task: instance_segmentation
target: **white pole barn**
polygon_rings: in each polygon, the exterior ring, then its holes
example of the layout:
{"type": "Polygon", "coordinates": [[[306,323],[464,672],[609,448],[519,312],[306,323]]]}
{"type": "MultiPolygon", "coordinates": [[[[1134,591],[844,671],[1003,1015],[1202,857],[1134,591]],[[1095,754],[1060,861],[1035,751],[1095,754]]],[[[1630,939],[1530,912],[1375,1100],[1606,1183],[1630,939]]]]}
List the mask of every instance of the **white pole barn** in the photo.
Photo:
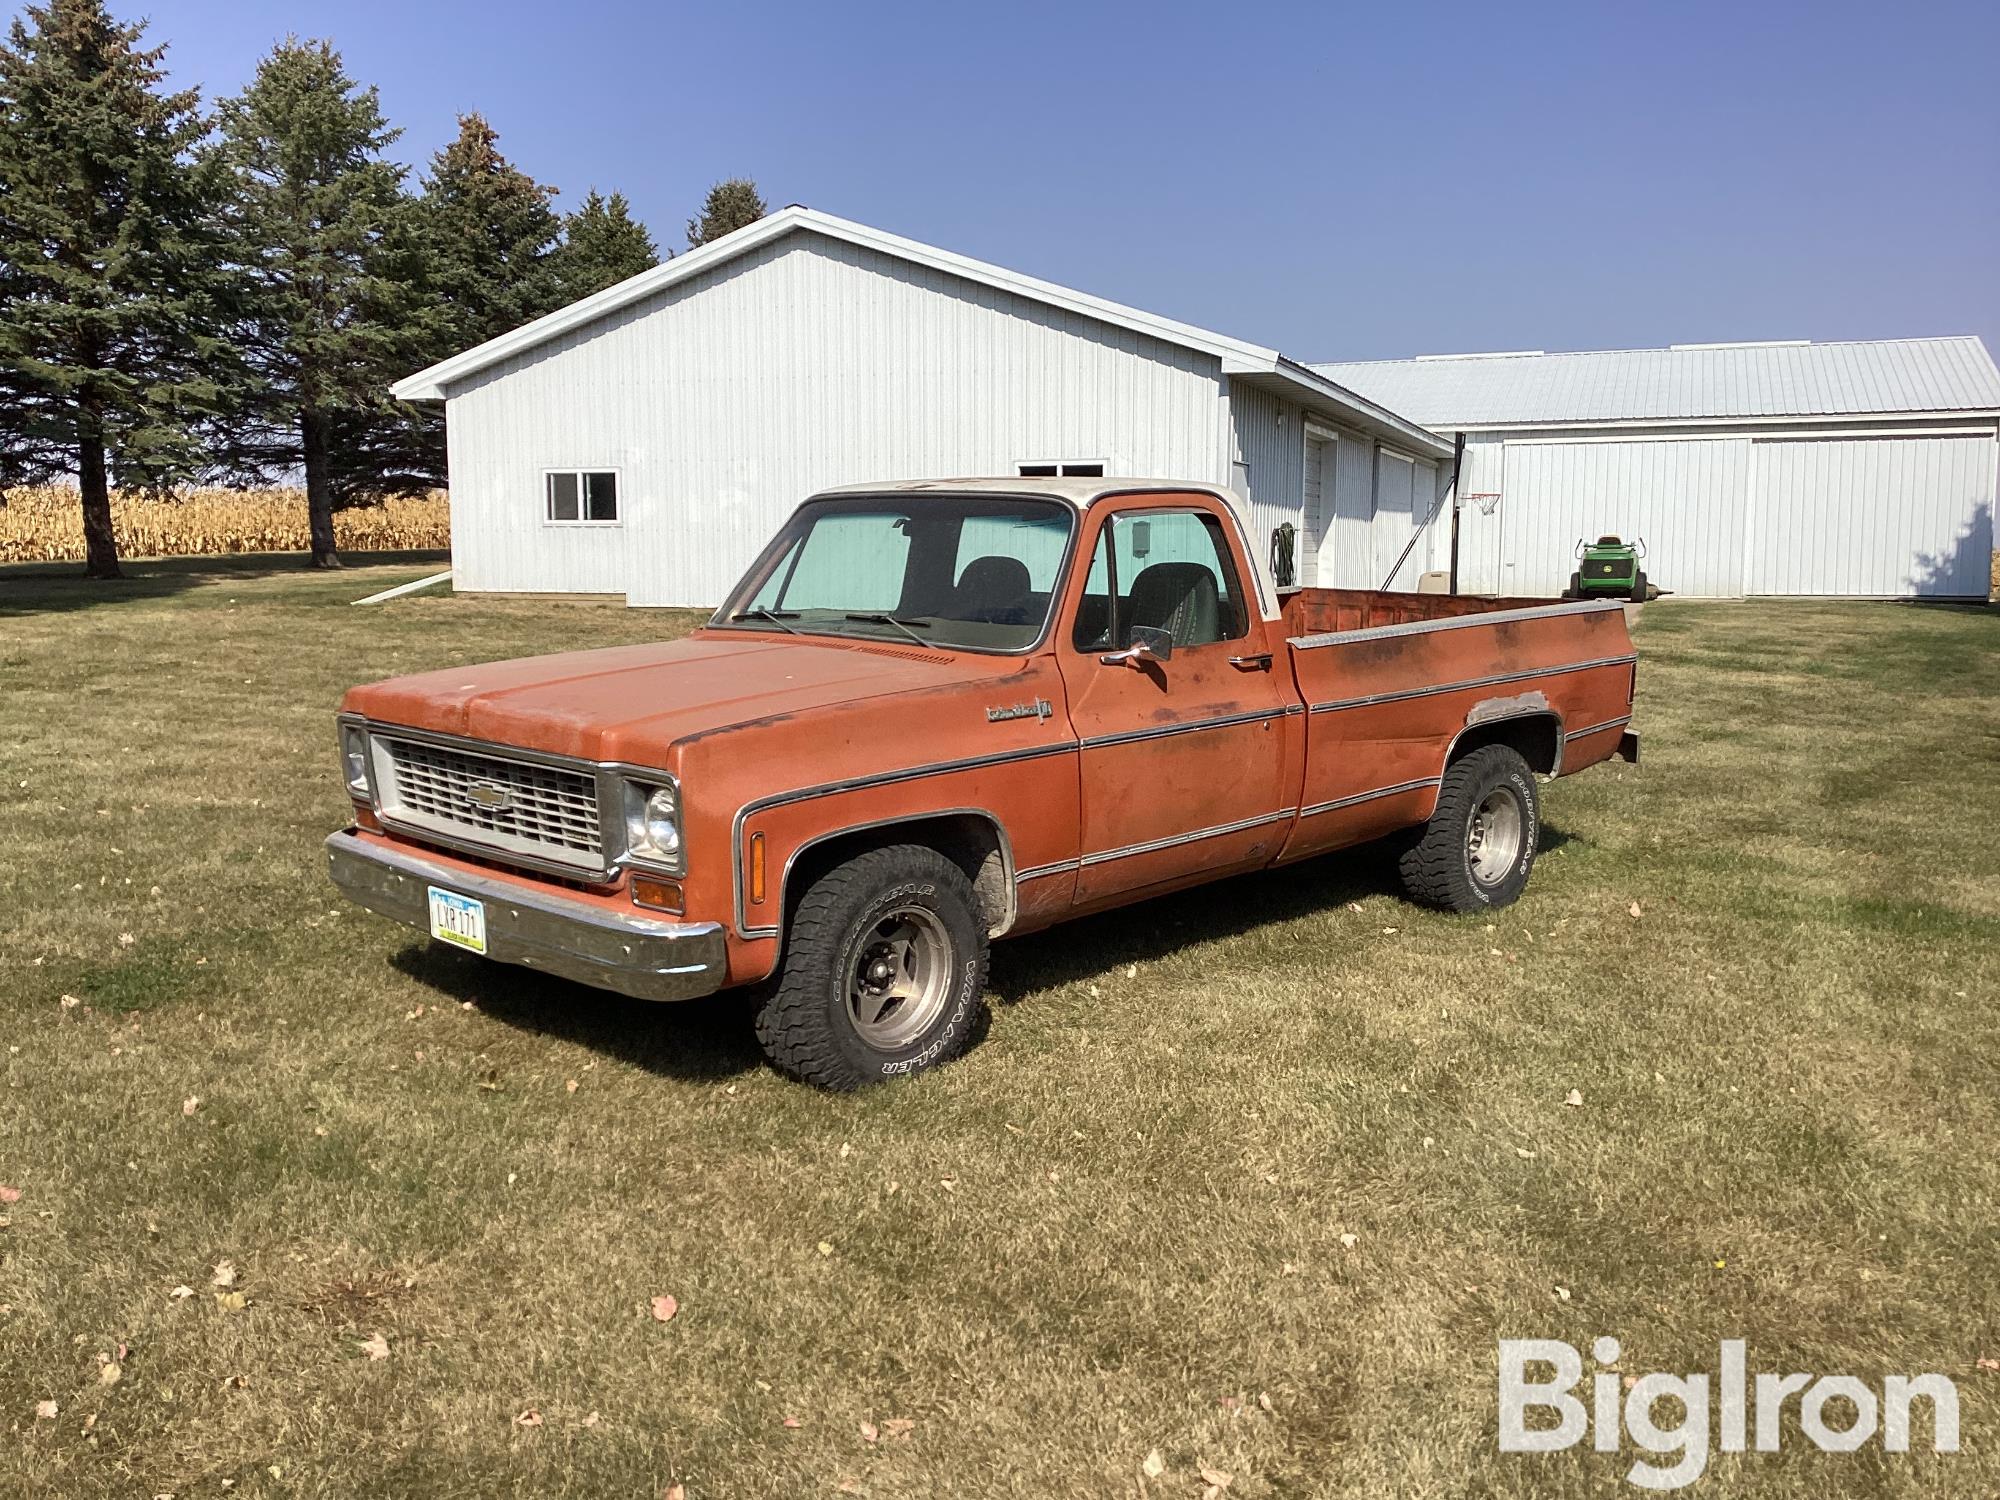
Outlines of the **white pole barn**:
{"type": "MultiPolygon", "coordinates": [[[[713,606],[800,499],[831,485],[902,478],[1060,474],[1174,478],[1234,487],[1247,497],[1253,540],[1261,549],[1282,524],[1296,528],[1298,581],[1380,586],[1449,485],[1452,442],[1278,353],[806,209],[794,206],[398,383],[397,396],[446,402],[455,583],[465,590],[622,593],[633,605],[713,606]]],[[[1432,527],[1397,570],[1393,586],[1413,589],[1421,572],[1439,567],[1449,525],[1432,527]]]]}
{"type": "Polygon", "coordinates": [[[1859,342],[1684,345],[1668,349],[1548,354],[1534,352],[1315,365],[1317,372],[1440,430],[1466,433],[1459,497],[1459,582],[1464,592],[1548,595],[1566,586],[1577,541],[1610,534],[1646,540],[1651,581],[1685,596],[1979,597],[1988,595],[2000,453],[2000,372],[1979,338],[1962,337],[1859,342]]]}

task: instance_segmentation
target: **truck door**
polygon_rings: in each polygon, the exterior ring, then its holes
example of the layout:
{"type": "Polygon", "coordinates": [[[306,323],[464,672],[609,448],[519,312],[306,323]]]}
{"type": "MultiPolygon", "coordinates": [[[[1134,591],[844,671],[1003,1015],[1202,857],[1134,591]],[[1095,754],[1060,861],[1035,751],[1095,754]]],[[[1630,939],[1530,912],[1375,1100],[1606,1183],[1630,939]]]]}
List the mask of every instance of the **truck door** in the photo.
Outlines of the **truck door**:
{"type": "Polygon", "coordinates": [[[1286,732],[1283,658],[1273,658],[1254,587],[1242,573],[1219,505],[1176,495],[1170,503],[1101,506],[1087,518],[1082,556],[1090,559],[1066,623],[1059,627],[1057,653],[1080,750],[1081,831],[1077,905],[1111,904],[1124,894],[1190,877],[1262,866],[1280,845],[1291,811],[1282,792],[1286,732]],[[1135,628],[1165,633],[1172,650],[1165,661],[1131,653],[1135,628]]]}

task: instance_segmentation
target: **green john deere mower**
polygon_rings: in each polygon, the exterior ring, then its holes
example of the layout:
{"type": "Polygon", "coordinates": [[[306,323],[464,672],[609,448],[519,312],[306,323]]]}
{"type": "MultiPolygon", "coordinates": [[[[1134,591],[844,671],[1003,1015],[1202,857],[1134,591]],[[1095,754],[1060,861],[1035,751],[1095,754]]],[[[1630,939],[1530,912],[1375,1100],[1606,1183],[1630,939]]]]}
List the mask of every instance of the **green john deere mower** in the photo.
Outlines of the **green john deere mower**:
{"type": "Polygon", "coordinates": [[[1627,543],[1614,535],[1605,535],[1592,544],[1579,539],[1575,554],[1580,566],[1571,576],[1564,597],[1574,599],[1618,599],[1644,603],[1667,592],[1650,583],[1639,562],[1647,555],[1643,537],[1636,543],[1627,543]]]}

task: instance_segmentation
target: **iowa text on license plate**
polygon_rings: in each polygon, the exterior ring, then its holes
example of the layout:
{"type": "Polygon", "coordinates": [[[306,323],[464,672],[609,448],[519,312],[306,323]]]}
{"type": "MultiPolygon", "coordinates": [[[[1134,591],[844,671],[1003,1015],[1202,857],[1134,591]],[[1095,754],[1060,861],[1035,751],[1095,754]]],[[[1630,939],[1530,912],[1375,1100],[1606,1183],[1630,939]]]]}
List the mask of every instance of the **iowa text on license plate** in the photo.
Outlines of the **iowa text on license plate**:
{"type": "Polygon", "coordinates": [[[487,937],[483,902],[430,886],[428,890],[430,933],[435,938],[483,955],[487,950],[487,937]]]}

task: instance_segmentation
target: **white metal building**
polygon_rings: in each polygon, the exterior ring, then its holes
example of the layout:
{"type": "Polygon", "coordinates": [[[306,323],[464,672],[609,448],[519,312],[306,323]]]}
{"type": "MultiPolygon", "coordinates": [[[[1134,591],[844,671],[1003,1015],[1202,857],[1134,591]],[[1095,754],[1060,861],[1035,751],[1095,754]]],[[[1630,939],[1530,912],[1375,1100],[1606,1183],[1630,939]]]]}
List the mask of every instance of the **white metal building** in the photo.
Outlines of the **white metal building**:
{"type": "Polygon", "coordinates": [[[1609,533],[1646,539],[1652,581],[1683,595],[1976,596],[1988,594],[2000,449],[2000,372],[1979,338],[1967,337],[1863,342],[1676,346],[1657,350],[1445,356],[1393,362],[1316,364],[1317,372],[1439,431],[1466,433],[1458,507],[1458,582],[1462,593],[1551,594],[1567,584],[1577,540],[1609,533]]]}
{"type": "MultiPolygon", "coordinates": [[[[1055,473],[1167,477],[1235,487],[1249,497],[1253,535],[1261,546],[1283,522],[1298,528],[1298,581],[1380,586],[1448,486],[1451,442],[1277,353],[795,206],[398,383],[397,396],[447,402],[454,565],[461,589],[613,592],[642,605],[714,605],[799,500],[833,484],[900,478],[1055,473]]],[[[1395,587],[1412,588],[1420,571],[1444,566],[1432,545],[1449,527],[1432,527],[1397,571],[1395,587]]]]}

